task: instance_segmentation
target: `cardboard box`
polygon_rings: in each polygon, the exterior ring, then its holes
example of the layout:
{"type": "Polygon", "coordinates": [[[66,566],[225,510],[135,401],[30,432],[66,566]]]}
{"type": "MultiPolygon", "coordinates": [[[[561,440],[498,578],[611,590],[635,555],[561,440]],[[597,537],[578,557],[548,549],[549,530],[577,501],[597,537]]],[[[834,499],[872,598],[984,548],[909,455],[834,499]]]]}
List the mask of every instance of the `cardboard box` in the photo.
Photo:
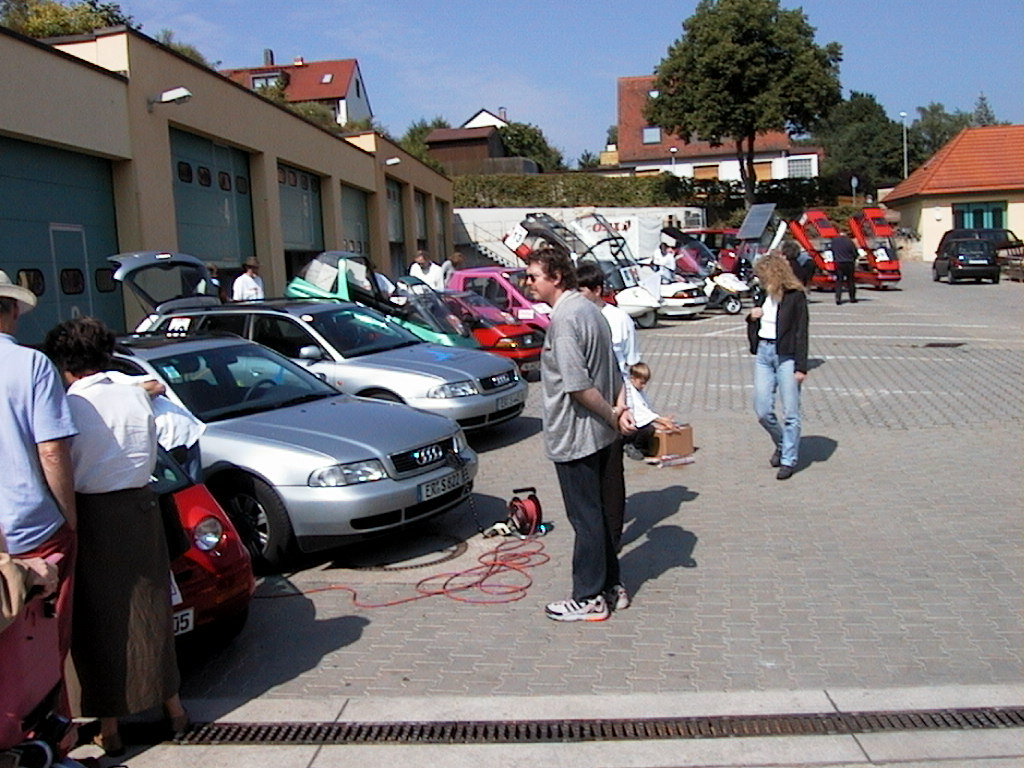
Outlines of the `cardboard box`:
{"type": "Polygon", "coordinates": [[[670,431],[656,430],[655,435],[655,446],[654,455],[657,457],[669,455],[678,456],[688,456],[694,453],[693,434],[692,427],[688,424],[676,425],[675,430],[670,431]]]}

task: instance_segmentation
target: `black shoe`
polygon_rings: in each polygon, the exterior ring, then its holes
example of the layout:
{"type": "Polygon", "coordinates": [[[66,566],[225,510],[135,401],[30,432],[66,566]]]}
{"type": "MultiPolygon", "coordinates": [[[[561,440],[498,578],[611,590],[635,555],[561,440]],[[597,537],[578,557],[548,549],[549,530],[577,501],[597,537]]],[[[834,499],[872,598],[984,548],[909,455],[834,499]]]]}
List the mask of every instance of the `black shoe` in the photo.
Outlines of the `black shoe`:
{"type": "Polygon", "coordinates": [[[781,465],[781,450],[777,448],[770,458],[769,461],[770,466],[776,468],[781,465]]]}
{"type": "Polygon", "coordinates": [[[785,480],[790,478],[794,473],[794,468],[790,466],[786,465],[781,465],[775,478],[779,480],[785,480]]]}
{"type": "Polygon", "coordinates": [[[851,300],[850,298],[850,303],[857,303],[858,301],[857,299],[853,298],[851,300]]]}
{"type": "Polygon", "coordinates": [[[842,304],[842,303],[841,299],[837,299],[836,298],[835,303],[837,306],[842,304]]]}

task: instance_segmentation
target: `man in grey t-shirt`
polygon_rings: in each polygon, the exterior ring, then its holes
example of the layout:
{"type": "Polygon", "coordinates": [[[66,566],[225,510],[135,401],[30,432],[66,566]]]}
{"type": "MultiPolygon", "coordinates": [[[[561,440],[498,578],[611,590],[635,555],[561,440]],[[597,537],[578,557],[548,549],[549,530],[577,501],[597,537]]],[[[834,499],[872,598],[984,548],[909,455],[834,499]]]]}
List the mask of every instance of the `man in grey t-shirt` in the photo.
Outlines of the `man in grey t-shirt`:
{"type": "Polygon", "coordinates": [[[621,584],[618,558],[607,510],[620,502],[624,494],[619,430],[632,431],[632,421],[621,400],[622,381],[612,349],[610,330],[597,307],[577,292],[575,270],[567,253],[553,248],[544,248],[529,254],[526,279],[536,298],[553,306],[541,359],[541,377],[544,411],[544,437],[547,456],[554,462],[568,520],[575,531],[572,598],[548,604],[545,615],[557,621],[601,621],[609,618],[608,595],[613,595],[619,608],[628,607],[628,596],[621,584]]]}

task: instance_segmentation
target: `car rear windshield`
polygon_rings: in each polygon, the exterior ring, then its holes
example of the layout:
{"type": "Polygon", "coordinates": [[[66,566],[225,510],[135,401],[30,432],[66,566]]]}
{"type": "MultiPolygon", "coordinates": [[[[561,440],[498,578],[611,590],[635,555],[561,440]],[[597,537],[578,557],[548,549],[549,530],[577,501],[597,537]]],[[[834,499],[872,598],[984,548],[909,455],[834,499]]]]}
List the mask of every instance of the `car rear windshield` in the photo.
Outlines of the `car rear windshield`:
{"type": "Polygon", "coordinates": [[[421,343],[420,339],[408,331],[375,312],[353,308],[342,308],[334,310],[324,311],[309,316],[310,325],[328,341],[343,357],[350,358],[385,351],[405,346],[421,343]]]}
{"type": "Polygon", "coordinates": [[[189,410],[205,423],[337,395],[338,391],[301,367],[270,350],[253,344],[220,346],[168,355],[150,361],[153,367],[189,410]]]}
{"type": "Polygon", "coordinates": [[[990,255],[992,252],[992,245],[990,241],[986,240],[971,240],[967,241],[961,241],[954,243],[953,248],[955,252],[960,254],[983,255],[990,255]]]}

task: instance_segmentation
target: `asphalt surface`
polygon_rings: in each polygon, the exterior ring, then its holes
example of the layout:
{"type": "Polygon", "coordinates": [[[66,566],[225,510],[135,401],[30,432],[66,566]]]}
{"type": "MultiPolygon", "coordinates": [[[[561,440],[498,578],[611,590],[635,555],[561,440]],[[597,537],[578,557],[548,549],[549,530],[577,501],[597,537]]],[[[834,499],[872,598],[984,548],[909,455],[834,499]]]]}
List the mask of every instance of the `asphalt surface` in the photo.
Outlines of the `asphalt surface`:
{"type": "MultiPolygon", "coordinates": [[[[362,545],[292,573],[261,579],[248,625],[231,646],[187,663],[182,694],[205,719],[238,719],[238,706],[281,707],[280,719],[323,719],[323,713],[303,712],[324,702],[396,704],[398,720],[438,717],[430,702],[478,702],[481,713],[496,702],[541,701],[565,718],[586,709],[579,701],[629,702],[645,696],[728,695],[741,702],[766,692],[840,690],[962,690],[1013,691],[1024,705],[1024,514],[1024,396],[1024,287],[1020,283],[934,285],[927,264],[908,263],[898,289],[858,291],[859,303],[836,306],[830,294],[811,294],[811,370],[802,394],[803,432],[798,472],[782,483],[767,463],[773,447],[751,412],[752,374],[742,315],[667,321],[639,334],[643,355],[654,371],[649,393],[656,409],[693,425],[697,450],[693,464],[663,469],[626,459],[628,501],[621,569],[635,604],[603,623],[559,624],[543,617],[544,603],[568,596],[572,540],[551,464],[543,457],[538,386],[533,384],[524,417],[469,440],[481,454],[475,501],[398,537],[362,545]],[[486,588],[417,598],[417,583],[429,577],[473,569],[501,540],[474,535],[479,526],[500,520],[514,488],[534,485],[553,530],[486,588]]],[[[761,764],[765,754],[751,747],[745,757],[707,758],[708,762],[591,760],[575,752],[577,764],[761,764]]],[[[132,764],[172,764],[186,747],[163,747],[132,764]]],[[[1017,760],[1024,752],[1001,746],[969,754],[1017,760]]],[[[854,758],[822,757],[823,764],[854,764],[866,759],[864,746],[854,758]]],[[[575,764],[573,759],[524,757],[522,764],[575,764]]],[[[323,756],[295,764],[334,764],[323,756]]],[[[763,764],[800,762],[776,755],[763,764]]],[[[423,587],[429,591],[446,580],[433,578],[423,587]]]]}

